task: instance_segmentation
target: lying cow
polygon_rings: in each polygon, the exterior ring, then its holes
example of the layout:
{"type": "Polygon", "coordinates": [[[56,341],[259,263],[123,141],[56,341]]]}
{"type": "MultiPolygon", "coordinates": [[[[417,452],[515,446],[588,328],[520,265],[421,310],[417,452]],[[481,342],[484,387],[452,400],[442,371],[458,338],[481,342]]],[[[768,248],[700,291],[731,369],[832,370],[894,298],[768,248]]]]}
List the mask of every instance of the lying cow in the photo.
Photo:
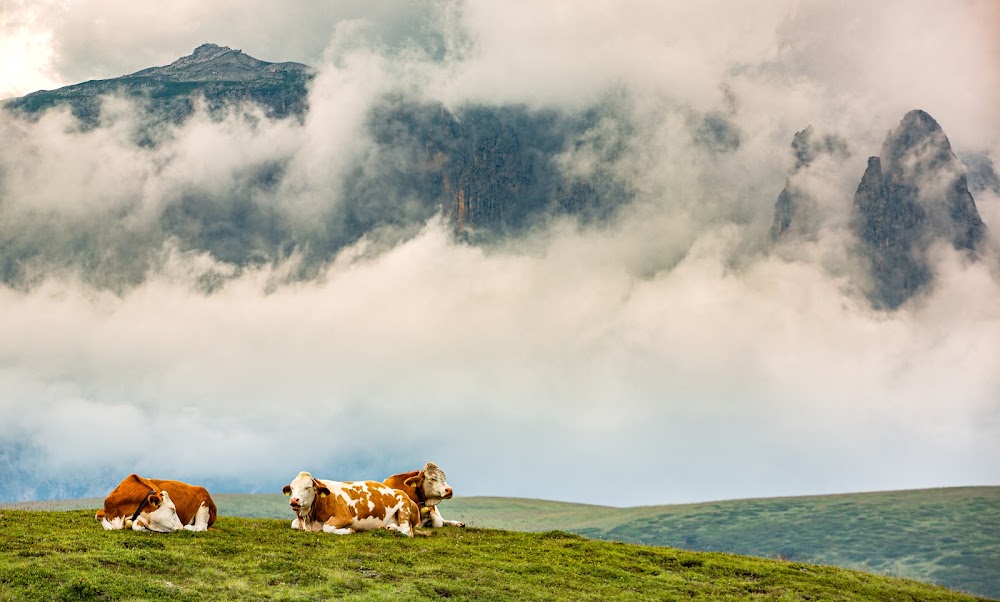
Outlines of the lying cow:
{"type": "Polygon", "coordinates": [[[411,537],[415,534],[426,535],[415,530],[420,521],[419,507],[403,492],[374,481],[342,482],[315,479],[309,472],[303,471],[288,485],[283,488],[283,492],[290,497],[289,503],[296,516],[290,525],[294,529],[341,534],[385,528],[399,532],[411,537]]]}
{"type": "Polygon", "coordinates": [[[161,532],[170,532],[183,529],[197,531],[205,531],[216,521],[217,508],[209,493],[204,488],[173,480],[147,479],[131,473],[106,497],[103,509],[97,511],[95,518],[107,530],[121,529],[146,530],[161,532]]]}
{"type": "Polygon", "coordinates": [[[383,483],[388,486],[405,492],[419,506],[422,518],[421,526],[431,526],[437,528],[445,526],[465,527],[463,522],[444,520],[436,506],[444,499],[450,499],[453,495],[453,491],[446,481],[444,472],[433,462],[428,462],[422,470],[398,474],[389,477],[383,483]]]}

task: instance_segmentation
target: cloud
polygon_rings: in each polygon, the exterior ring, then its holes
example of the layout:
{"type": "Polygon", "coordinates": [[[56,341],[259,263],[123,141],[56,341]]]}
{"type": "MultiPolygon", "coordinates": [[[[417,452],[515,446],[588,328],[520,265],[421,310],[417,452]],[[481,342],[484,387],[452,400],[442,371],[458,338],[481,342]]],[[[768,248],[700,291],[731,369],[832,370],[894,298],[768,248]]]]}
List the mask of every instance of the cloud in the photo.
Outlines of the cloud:
{"type": "MultiPolygon", "coordinates": [[[[32,123],[0,115],[0,230],[3,234],[0,328],[0,449],[41,480],[88,474],[75,490],[8,485],[3,496],[102,494],[129,471],[213,483],[218,489],[274,491],[302,468],[331,479],[382,477],[436,460],[460,495],[512,495],[621,505],[948,485],[994,484],[1000,475],[997,401],[1000,327],[995,233],[977,263],[948,248],[934,248],[935,288],[893,314],[873,311],[859,292],[863,276],[850,251],[848,212],[866,160],[908,108],[924,107],[942,123],[954,146],[998,155],[981,23],[990,6],[973,2],[947,12],[932,2],[896,19],[900,4],[836,11],[808,2],[743,9],[724,2],[681,8],[638,2],[622,5],[454,3],[371,9],[309,5],[280,13],[263,6],[179,4],[144,41],[134,33],[153,18],[142,6],[116,12],[93,0],[54,8],[29,31],[59,40],[39,60],[70,81],[116,75],[171,61],[205,40],[227,44],[267,60],[302,60],[318,67],[305,120],[273,121],[245,106],[218,120],[200,111],[181,126],[159,126],[154,146],[134,143],[142,113],[121,99],[106,99],[103,127],[82,131],[67,112],[51,112],[32,123]],[[479,246],[460,241],[446,220],[390,184],[414,170],[413,144],[402,128],[381,139],[370,121],[377,110],[439,102],[461,117],[469,103],[508,107],[528,123],[551,113],[563,136],[552,165],[567,180],[620,182],[633,198],[628,207],[594,223],[550,216],[513,238],[479,246]],[[793,177],[811,196],[817,226],[775,248],[767,237],[775,201],[794,165],[792,135],[809,125],[847,140],[850,157],[820,158],[793,177]],[[342,235],[360,189],[369,211],[408,215],[353,236],[342,235]],[[738,135],[739,145],[706,146],[697,136],[707,117],[738,135]],[[904,54],[903,35],[935,22],[927,47],[904,54]],[[645,485],[612,492],[594,486],[610,478],[645,485]],[[927,67],[939,78],[933,87],[919,77],[927,67]]],[[[991,233],[1000,230],[1000,200],[987,190],[975,199],[991,233]]]]}
{"type": "Polygon", "coordinates": [[[22,0],[13,1],[5,0],[0,6],[0,83],[0,100],[15,97],[41,88],[52,87],[57,81],[52,64],[53,58],[51,33],[39,26],[39,15],[29,7],[29,3],[22,0]]]}
{"type": "Polygon", "coordinates": [[[593,243],[569,235],[542,257],[490,253],[451,242],[440,224],[432,224],[420,236],[375,259],[340,262],[321,279],[267,292],[265,274],[248,274],[209,296],[163,278],[148,281],[122,297],[94,294],[89,287],[57,281],[28,293],[5,289],[0,299],[5,380],[16,385],[5,399],[6,432],[30,433],[50,470],[83,469],[94,463],[161,474],[272,483],[302,468],[321,470],[333,479],[374,476],[434,457],[467,495],[514,495],[608,503],[657,503],[723,497],[982,483],[996,474],[997,352],[996,280],[981,264],[967,264],[945,248],[940,251],[946,279],[922,306],[892,317],[872,312],[815,265],[768,259],[739,274],[727,273],[722,258],[734,231],[704,237],[677,267],[650,280],[633,277],[616,265],[580,264],[575,248],[593,243]],[[593,488],[594,474],[652,481],[623,499],[593,488]]]}
{"type": "Polygon", "coordinates": [[[788,41],[784,58],[796,73],[827,84],[833,93],[866,102],[869,111],[890,120],[913,108],[921,108],[931,113],[951,136],[975,148],[997,145],[996,135],[975,124],[1000,123],[998,73],[1000,47],[991,31],[1000,19],[997,4],[988,1],[972,0],[956,6],[934,1],[912,3],[890,2],[863,8],[861,3],[836,6],[820,3],[803,3],[782,34],[788,41]],[[955,94],[966,86],[970,86],[970,94],[955,94]]]}

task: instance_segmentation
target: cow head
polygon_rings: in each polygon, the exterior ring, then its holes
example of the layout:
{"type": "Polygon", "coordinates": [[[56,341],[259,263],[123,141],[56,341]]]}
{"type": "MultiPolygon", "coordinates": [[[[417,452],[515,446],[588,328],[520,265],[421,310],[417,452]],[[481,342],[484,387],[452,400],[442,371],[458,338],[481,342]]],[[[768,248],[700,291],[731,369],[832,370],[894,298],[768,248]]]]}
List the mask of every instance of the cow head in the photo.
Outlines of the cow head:
{"type": "Polygon", "coordinates": [[[146,497],[144,510],[138,515],[132,524],[132,530],[148,530],[158,532],[170,532],[183,529],[183,525],[177,514],[175,505],[165,490],[158,493],[150,492],[146,497]]]}
{"type": "Polygon", "coordinates": [[[329,488],[321,482],[313,477],[309,472],[302,471],[291,483],[283,488],[284,494],[290,497],[289,504],[293,511],[300,517],[308,515],[311,508],[317,496],[324,497],[330,494],[329,488]]]}
{"type": "Polygon", "coordinates": [[[426,500],[425,505],[432,506],[437,504],[444,499],[450,499],[453,495],[453,490],[447,483],[445,479],[445,474],[437,465],[432,462],[428,462],[423,469],[416,475],[406,480],[404,484],[423,491],[423,496],[426,500]]]}

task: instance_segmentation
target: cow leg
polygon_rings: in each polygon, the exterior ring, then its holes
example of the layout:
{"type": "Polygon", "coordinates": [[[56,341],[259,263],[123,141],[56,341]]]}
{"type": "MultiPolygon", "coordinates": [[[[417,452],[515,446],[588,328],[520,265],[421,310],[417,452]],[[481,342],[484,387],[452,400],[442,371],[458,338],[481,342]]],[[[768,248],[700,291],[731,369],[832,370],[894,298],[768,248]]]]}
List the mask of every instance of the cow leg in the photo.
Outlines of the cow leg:
{"type": "Polygon", "coordinates": [[[419,510],[415,503],[410,500],[406,495],[401,492],[396,493],[397,505],[395,511],[388,518],[385,528],[401,533],[409,537],[413,537],[411,525],[419,523],[419,510]],[[414,517],[413,510],[416,510],[418,514],[414,517]]]}
{"type": "Polygon", "coordinates": [[[110,522],[106,516],[101,520],[102,529],[109,530],[114,530],[123,529],[125,522],[125,517],[121,516],[116,517],[112,520],[110,522]]]}
{"type": "Polygon", "coordinates": [[[294,529],[299,530],[303,529],[299,518],[297,516],[291,523],[291,528],[294,529]]]}
{"type": "Polygon", "coordinates": [[[393,523],[391,523],[387,525],[386,524],[385,528],[402,534],[409,537],[413,537],[413,533],[408,523],[403,523],[402,525],[393,523]]]}
{"type": "Polygon", "coordinates": [[[338,518],[337,516],[333,516],[324,523],[321,530],[326,533],[331,533],[341,535],[354,534],[356,530],[350,527],[353,521],[346,519],[338,518]]]}
{"type": "Polygon", "coordinates": [[[206,531],[208,528],[208,522],[210,514],[210,511],[204,501],[203,501],[195,515],[192,519],[192,524],[184,526],[185,530],[200,531],[206,531]]]}
{"type": "Polygon", "coordinates": [[[443,519],[436,505],[430,507],[429,520],[431,524],[434,528],[439,528],[444,526],[465,527],[464,523],[457,521],[451,521],[443,519]]]}
{"type": "Polygon", "coordinates": [[[410,524],[410,514],[405,505],[397,510],[395,514],[391,517],[389,522],[385,525],[386,529],[395,531],[412,538],[413,535],[410,524]]]}

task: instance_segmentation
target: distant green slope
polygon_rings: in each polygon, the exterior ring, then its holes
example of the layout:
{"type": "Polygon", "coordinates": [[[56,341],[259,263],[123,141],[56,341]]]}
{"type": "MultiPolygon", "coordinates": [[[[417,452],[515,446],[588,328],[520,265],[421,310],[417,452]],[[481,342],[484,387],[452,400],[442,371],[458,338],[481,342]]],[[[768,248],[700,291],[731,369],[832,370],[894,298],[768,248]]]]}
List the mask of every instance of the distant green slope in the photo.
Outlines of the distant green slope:
{"type": "MultiPolygon", "coordinates": [[[[971,487],[876,493],[728,501],[683,505],[618,508],[514,498],[472,497],[445,501],[440,508],[445,518],[461,520],[474,527],[530,531],[562,530],[593,538],[704,551],[716,551],[838,566],[922,580],[955,589],[1000,598],[1000,487],[971,487]]],[[[217,494],[215,498],[223,516],[293,518],[285,497],[279,494],[245,495],[217,494]]],[[[19,505],[39,509],[97,508],[101,499],[19,505]]]]}
{"type": "Polygon", "coordinates": [[[556,530],[542,533],[450,528],[434,530],[430,537],[410,539],[384,531],[343,536],[292,531],[284,520],[221,517],[213,530],[205,533],[180,532],[169,535],[128,531],[102,531],[89,510],[46,512],[2,509],[0,521],[0,600],[438,600],[442,598],[501,600],[738,600],[748,599],[882,601],[971,601],[975,598],[924,583],[801,563],[590,540],[556,530]]]}
{"type": "Polygon", "coordinates": [[[594,538],[673,547],[692,550],[714,551],[819,563],[914,578],[1000,599],[1000,487],[971,487],[825,496],[726,501],[686,505],[641,507],[623,509],[530,500],[495,498],[463,498],[441,506],[443,514],[478,526],[522,530],[560,529],[594,538]]]}

